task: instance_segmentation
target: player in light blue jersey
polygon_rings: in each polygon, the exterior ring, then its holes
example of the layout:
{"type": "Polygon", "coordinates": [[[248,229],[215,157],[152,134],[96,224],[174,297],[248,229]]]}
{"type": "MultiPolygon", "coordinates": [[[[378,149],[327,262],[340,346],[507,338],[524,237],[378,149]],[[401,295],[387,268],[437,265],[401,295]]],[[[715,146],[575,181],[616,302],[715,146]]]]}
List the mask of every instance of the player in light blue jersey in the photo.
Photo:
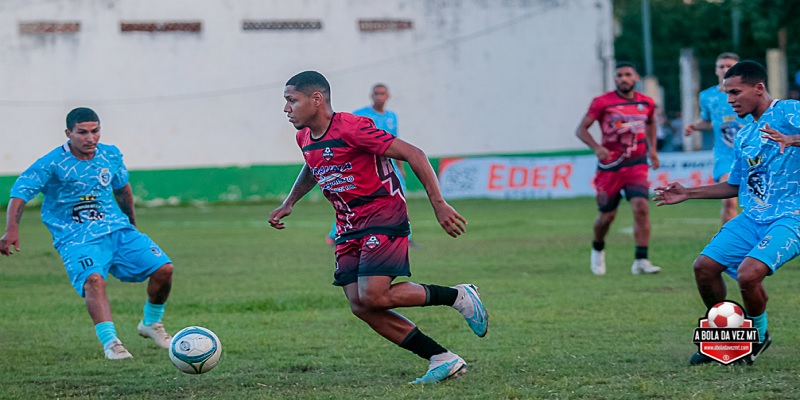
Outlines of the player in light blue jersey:
{"type": "MultiPolygon", "coordinates": [[[[743,61],[731,67],[724,76],[724,88],[727,94],[727,100],[740,118],[750,114],[754,121],[744,126],[735,139],[733,162],[728,182],[686,189],[676,182],[656,189],[655,201],[660,205],[674,204],[693,198],[717,199],[738,196],[743,212],[726,223],[695,260],[694,271],[697,287],[707,308],[726,300],[726,287],[721,275],[723,271],[737,280],[746,311],[758,331],[760,342],[753,345],[753,352],[742,360],[749,365],[771,344],[771,338],[767,330],[767,293],[762,282],[765,277],[774,273],[784,264],[800,254],[800,151],[800,112],[800,102],[793,100],[774,101],[766,90],[767,73],[762,65],[752,61],[743,61]]],[[[689,360],[692,365],[707,363],[713,360],[698,352],[689,360]]]]}
{"type": "MultiPolygon", "coordinates": [[[[716,183],[727,181],[733,161],[733,153],[734,139],[738,131],[747,123],[752,121],[752,117],[739,118],[727,101],[727,95],[722,88],[723,78],[728,69],[739,61],[739,57],[735,53],[725,52],[718,56],[715,63],[715,73],[719,79],[719,84],[702,91],[699,95],[699,100],[701,111],[700,117],[696,122],[685,125],[684,132],[687,136],[702,130],[713,130],[714,136],[713,150],[714,154],[714,161],[713,178],[716,183]]],[[[722,207],[721,216],[723,225],[738,214],[737,198],[722,199],[722,207]]]]}
{"type": "Polygon", "coordinates": [[[7,256],[20,251],[18,227],[26,204],[41,192],[44,198],[41,210],[42,221],[51,233],[54,246],[61,256],[73,288],[84,298],[98,338],[103,345],[107,359],[123,359],[132,357],[117,336],[113,321],[105,283],[109,273],[124,282],[141,282],[149,279],[143,317],[138,326],[139,335],[153,339],[161,347],[168,348],[171,338],[161,322],[165,304],[171,289],[173,266],[168,256],[146,235],[137,230],[132,193],[122,155],[117,147],[100,143],[100,123],[97,114],[89,108],[76,108],[67,115],[66,143],[45,155],[23,172],[12,187],[5,233],[0,240],[0,253],[7,256]]]}
{"type": "MultiPolygon", "coordinates": [[[[396,113],[384,107],[390,96],[388,88],[385,84],[379,83],[373,86],[371,97],[373,104],[353,111],[353,115],[363,116],[372,119],[376,127],[385,131],[394,136],[398,136],[398,121],[396,113]]],[[[395,169],[400,172],[397,176],[400,182],[403,193],[407,193],[405,178],[405,171],[403,167],[403,163],[392,159],[391,162],[395,169]]],[[[329,245],[333,245],[336,232],[335,221],[328,235],[327,241],[329,245]]],[[[411,240],[411,235],[409,235],[409,246],[414,247],[419,247],[419,245],[411,240]]]]}

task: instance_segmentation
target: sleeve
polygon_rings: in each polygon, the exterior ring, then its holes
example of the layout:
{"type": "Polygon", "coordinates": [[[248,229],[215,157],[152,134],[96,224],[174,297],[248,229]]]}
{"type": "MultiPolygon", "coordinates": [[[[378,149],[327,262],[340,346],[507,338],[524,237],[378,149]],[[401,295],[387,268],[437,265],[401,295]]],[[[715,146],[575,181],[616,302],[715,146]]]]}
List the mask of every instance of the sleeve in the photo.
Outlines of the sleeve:
{"type": "Polygon", "coordinates": [[[394,140],[396,137],[388,132],[377,128],[371,119],[364,117],[358,117],[357,121],[352,125],[352,129],[349,129],[342,137],[350,146],[371,154],[382,155],[394,140]]]}
{"type": "Polygon", "coordinates": [[[116,148],[114,148],[116,153],[117,159],[118,160],[117,167],[112,177],[111,185],[114,190],[120,189],[127,185],[129,181],[129,173],[124,163],[122,153],[116,148]]]}
{"type": "Polygon", "coordinates": [[[711,121],[711,111],[707,100],[705,96],[701,92],[698,99],[700,107],[700,118],[706,121],[711,121]]]}
{"type": "Polygon", "coordinates": [[[587,112],[585,115],[596,120],[599,120],[604,108],[602,103],[599,98],[594,98],[591,103],[587,112]]]}
{"type": "Polygon", "coordinates": [[[19,198],[27,203],[39,194],[50,179],[52,174],[47,164],[43,159],[39,159],[21,174],[12,187],[10,197],[15,198],[19,198]]]}
{"type": "Polygon", "coordinates": [[[793,131],[787,134],[795,135],[800,134],[800,101],[787,101],[784,111],[784,119],[787,124],[791,126],[793,131]]]}

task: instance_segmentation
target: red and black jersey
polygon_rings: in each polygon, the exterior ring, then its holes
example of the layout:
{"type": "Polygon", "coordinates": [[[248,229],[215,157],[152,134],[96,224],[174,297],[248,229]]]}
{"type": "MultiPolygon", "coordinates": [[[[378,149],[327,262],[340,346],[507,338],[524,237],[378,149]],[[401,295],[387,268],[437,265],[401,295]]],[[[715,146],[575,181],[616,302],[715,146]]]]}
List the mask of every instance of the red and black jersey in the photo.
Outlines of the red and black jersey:
{"type": "Polygon", "coordinates": [[[622,97],[615,91],[611,91],[593,99],[586,115],[599,122],[602,133],[602,146],[609,150],[610,157],[598,163],[598,169],[605,170],[616,170],[623,167],[647,163],[647,152],[645,138],[646,124],[654,118],[655,104],[651,98],[635,91],[635,99],[627,99],[622,97]]]}
{"type": "Polygon", "coordinates": [[[305,160],[326,198],[332,203],[337,215],[337,243],[375,233],[397,236],[407,236],[410,232],[406,203],[397,174],[390,160],[382,155],[396,137],[376,127],[371,119],[347,113],[334,113],[330,126],[320,139],[312,139],[310,129],[305,128],[297,132],[296,138],[305,160]]]}

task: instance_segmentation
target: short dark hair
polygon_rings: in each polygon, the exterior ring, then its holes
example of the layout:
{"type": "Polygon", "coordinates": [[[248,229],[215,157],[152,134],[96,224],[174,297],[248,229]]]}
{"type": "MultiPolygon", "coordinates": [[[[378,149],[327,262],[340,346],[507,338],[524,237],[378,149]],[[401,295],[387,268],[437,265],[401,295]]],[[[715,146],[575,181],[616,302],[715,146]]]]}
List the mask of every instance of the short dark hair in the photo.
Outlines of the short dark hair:
{"type": "Polygon", "coordinates": [[[330,85],[326,78],[320,73],[316,71],[305,71],[295,75],[288,80],[285,86],[294,86],[296,90],[309,96],[315,92],[320,92],[328,103],[330,100],[330,85]]]}
{"type": "Polygon", "coordinates": [[[619,68],[629,67],[633,69],[635,71],[637,71],[637,69],[634,63],[626,61],[621,61],[616,63],[615,69],[621,69],[619,68]]]}
{"type": "Polygon", "coordinates": [[[717,56],[716,60],[725,59],[729,59],[734,60],[738,62],[740,58],[739,57],[736,53],[730,52],[723,52],[717,56]]]}
{"type": "Polygon", "coordinates": [[[765,68],[758,62],[750,60],[745,60],[737,63],[729,69],[724,75],[724,79],[740,76],[742,83],[752,86],[762,82],[766,87],[767,79],[767,73],[765,68]]]}
{"type": "Polygon", "coordinates": [[[388,91],[389,90],[387,85],[383,83],[377,83],[372,86],[373,91],[377,88],[382,87],[388,91]]]}
{"type": "Polygon", "coordinates": [[[99,122],[99,118],[97,114],[91,109],[83,107],[79,107],[72,110],[67,114],[66,121],[66,125],[67,129],[71,131],[75,126],[77,124],[85,122],[99,122]]]}

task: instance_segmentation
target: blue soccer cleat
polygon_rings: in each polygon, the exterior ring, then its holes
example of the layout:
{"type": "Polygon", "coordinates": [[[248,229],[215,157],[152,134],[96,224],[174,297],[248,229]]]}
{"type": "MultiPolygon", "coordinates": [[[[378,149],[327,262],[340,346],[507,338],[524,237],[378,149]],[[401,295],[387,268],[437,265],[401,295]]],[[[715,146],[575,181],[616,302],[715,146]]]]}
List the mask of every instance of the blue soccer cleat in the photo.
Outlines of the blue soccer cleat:
{"type": "Polygon", "coordinates": [[[452,306],[463,315],[473,332],[480,337],[484,337],[488,331],[488,312],[481,302],[477,287],[471,284],[463,284],[452,287],[458,290],[459,294],[456,301],[452,306]]]}
{"type": "Polygon", "coordinates": [[[467,364],[462,358],[455,354],[449,352],[434,356],[433,355],[429,369],[423,376],[408,383],[413,385],[420,384],[430,384],[437,383],[457,378],[464,375],[467,371],[467,364]]]}

